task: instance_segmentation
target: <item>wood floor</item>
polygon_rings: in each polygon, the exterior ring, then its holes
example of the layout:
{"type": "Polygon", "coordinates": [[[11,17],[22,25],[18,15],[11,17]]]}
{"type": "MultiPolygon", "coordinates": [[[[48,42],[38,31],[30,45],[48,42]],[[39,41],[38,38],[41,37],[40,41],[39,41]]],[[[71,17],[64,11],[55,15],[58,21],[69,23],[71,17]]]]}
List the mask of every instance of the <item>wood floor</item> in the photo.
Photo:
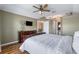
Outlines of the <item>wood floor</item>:
{"type": "Polygon", "coordinates": [[[19,43],[15,43],[17,44],[14,44],[2,47],[2,51],[1,54],[26,54],[28,53],[24,53],[19,50],[19,48],[21,44],[19,43]]]}

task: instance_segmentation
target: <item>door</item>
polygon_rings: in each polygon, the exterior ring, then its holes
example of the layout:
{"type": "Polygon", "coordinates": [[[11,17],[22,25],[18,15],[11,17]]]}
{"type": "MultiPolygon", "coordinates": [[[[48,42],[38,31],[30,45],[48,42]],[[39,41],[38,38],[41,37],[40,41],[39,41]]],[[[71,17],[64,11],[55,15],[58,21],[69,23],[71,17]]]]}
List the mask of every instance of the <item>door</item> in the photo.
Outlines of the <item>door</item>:
{"type": "Polygon", "coordinates": [[[43,32],[46,32],[44,33],[49,34],[49,21],[44,21],[43,32]]]}
{"type": "Polygon", "coordinates": [[[37,32],[43,32],[43,29],[44,21],[37,21],[37,32]]]}

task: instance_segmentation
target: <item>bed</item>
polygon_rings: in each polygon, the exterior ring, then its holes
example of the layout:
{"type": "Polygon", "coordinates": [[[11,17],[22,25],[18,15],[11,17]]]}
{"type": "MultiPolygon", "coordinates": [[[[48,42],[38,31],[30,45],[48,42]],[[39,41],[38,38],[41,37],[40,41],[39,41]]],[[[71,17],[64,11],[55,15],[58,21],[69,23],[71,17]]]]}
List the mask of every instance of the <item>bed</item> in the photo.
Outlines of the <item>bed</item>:
{"type": "Polygon", "coordinates": [[[75,53],[79,54],[79,31],[76,31],[74,34],[73,40],[74,39],[73,41],[73,45],[72,45],[75,52],[75,53]]]}
{"type": "Polygon", "coordinates": [[[70,36],[64,36],[52,34],[41,34],[43,35],[39,35],[31,37],[24,41],[24,42],[20,47],[20,49],[22,52],[27,51],[32,54],[72,54],[73,53],[72,46],[72,37],[70,36]]]}

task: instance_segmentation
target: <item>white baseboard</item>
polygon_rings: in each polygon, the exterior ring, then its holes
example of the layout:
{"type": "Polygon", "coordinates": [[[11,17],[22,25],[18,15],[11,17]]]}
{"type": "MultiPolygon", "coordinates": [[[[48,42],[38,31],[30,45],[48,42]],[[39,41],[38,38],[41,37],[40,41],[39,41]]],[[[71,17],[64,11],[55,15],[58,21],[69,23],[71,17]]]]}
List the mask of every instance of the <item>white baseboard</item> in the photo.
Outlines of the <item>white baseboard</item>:
{"type": "Polygon", "coordinates": [[[1,51],[1,45],[0,47],[0,53],[1,51]]]}
{"type": "Polygon", "coordinates": [[[13,44],[18,43],[18,41],[13,41],[15,42],[4,43],[6,44],[1,44],[1,46],[5,46],[13,44]]]}

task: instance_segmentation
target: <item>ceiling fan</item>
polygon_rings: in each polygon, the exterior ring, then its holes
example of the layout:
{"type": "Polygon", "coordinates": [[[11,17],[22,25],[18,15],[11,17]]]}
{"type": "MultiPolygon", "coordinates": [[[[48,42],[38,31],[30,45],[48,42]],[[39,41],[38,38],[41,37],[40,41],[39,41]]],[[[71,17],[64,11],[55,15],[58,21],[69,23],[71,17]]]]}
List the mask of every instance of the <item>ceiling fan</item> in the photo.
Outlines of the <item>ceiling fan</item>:
{"type": "Polygon", "coordinates": [[[37,9],[37,10],[32,12],[36,13],[34,12],[39,12],[41,14],[44,12],[50,12],[50,10],[48,10],[48,4],[42,4],[44,5],[40,4],[38,7],[34,5],[33,7],[37,9]]]}

